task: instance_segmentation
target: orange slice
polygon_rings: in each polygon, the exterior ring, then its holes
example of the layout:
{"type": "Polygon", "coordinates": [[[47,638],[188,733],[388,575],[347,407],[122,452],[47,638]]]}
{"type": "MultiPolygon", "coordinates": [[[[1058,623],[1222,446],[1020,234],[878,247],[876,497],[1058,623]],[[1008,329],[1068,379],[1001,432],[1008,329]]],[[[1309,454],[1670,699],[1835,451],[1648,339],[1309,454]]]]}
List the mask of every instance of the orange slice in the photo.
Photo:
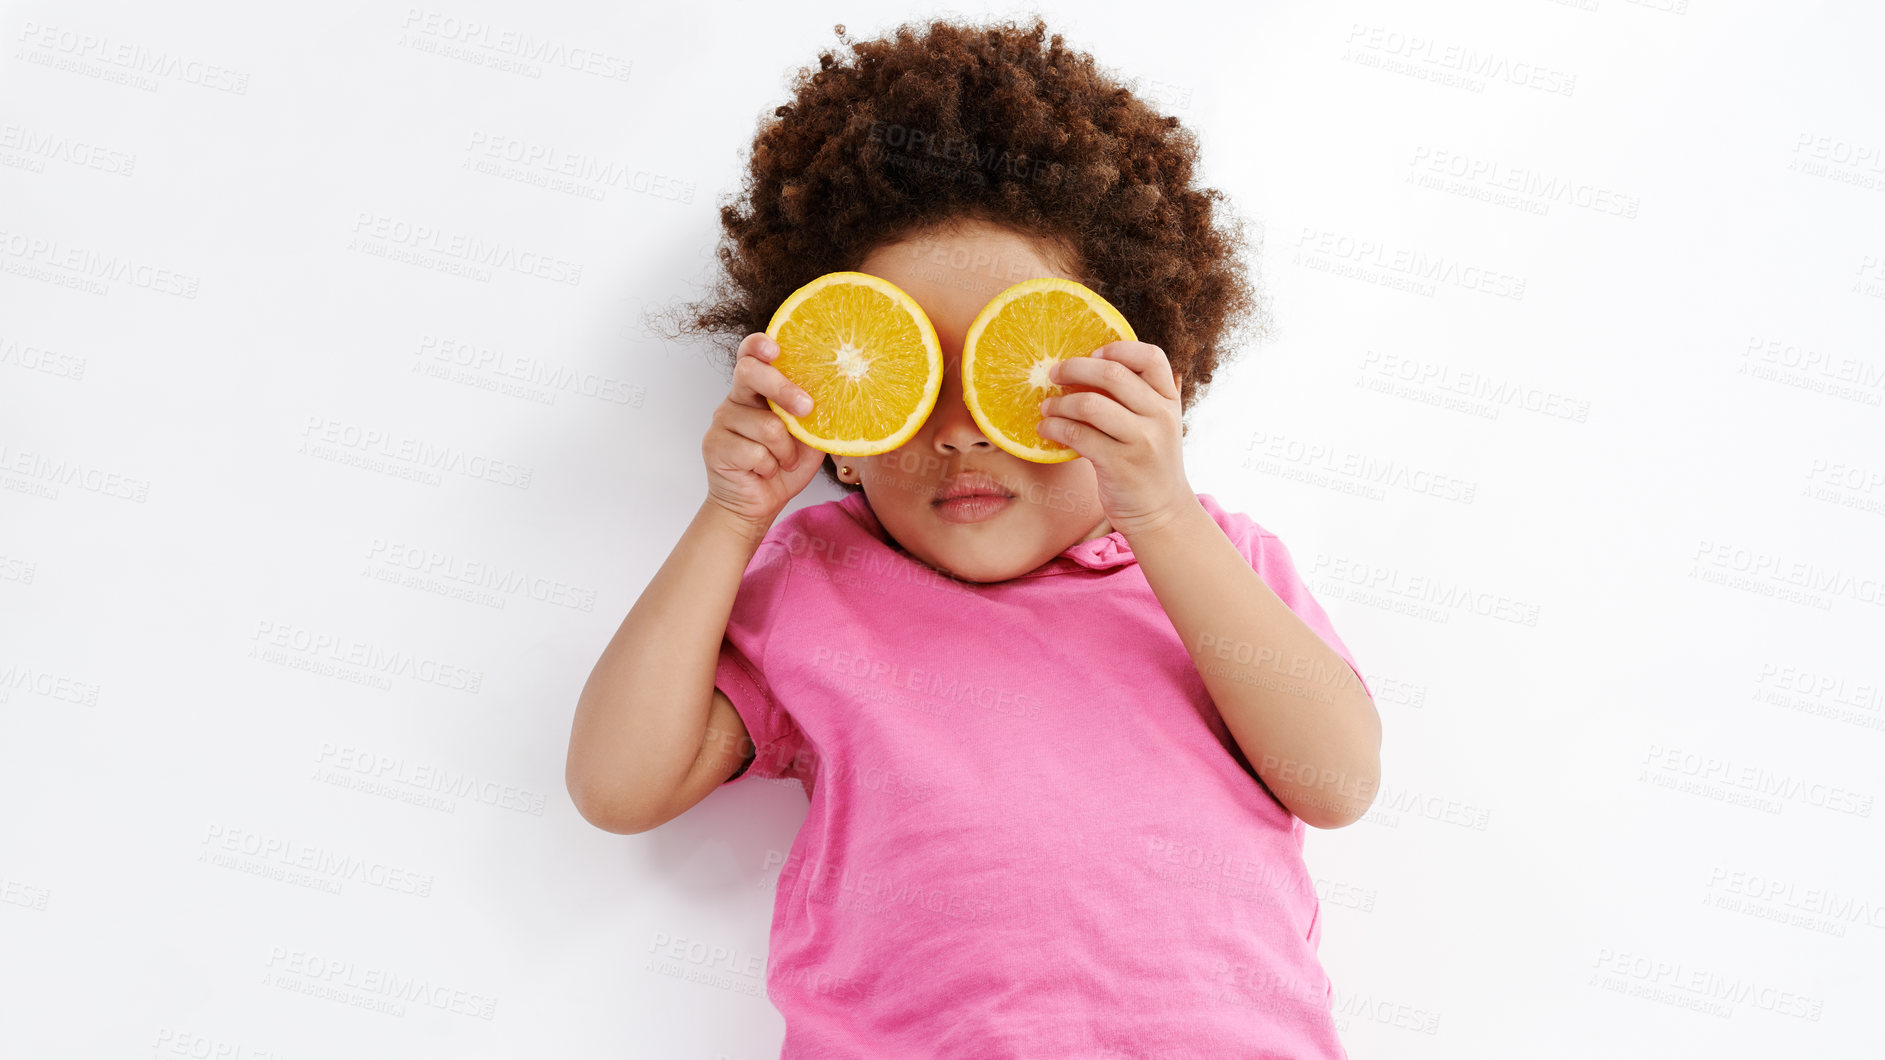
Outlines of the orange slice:
{"type": "Polygon", "coordinates": [[[802,419],[767,399],[790,433],[826,454],[864,457],[896,449],[916,433],[931,411],[940,393],[944,372],[943,354],[932,324],[917,302],[894,284],[873,275],[847,271],[824,274],[794,292],[779,306],[766,331],[780,346],[773,366],[812,397],[814,409],[802,419]]]}
{"type": "Polygon", "coordinates": [[[1035,278],[1010,286],[984,307],[966,334],[961,366],[965,401],[978,427],[996,446],[1018,457],[1038,463],[1059,463],[1078,457],[1076,450],[1041,436],[1035,431],[1042,417],[1038,406],[1047,397],[1092,387],[1064,387],[1050,382],[1045,372],[1054,361],[1088,355],[1110,342],[1137,339],[1130,325],[1111,303],[1080,283],[1058,278],[1035,278]]]}

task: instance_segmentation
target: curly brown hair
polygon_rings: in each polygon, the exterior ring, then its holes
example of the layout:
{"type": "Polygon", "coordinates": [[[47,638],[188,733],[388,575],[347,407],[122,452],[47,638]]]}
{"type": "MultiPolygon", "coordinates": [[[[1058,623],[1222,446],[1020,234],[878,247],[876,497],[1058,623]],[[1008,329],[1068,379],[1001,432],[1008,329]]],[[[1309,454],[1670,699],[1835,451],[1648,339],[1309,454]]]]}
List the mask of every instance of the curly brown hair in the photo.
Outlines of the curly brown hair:
{"type": "MultiPolygon", "coordinates": [[[[1224,193],[1192,185],[1199,150],[1194,135],[1096,66],[1092,56],[1066,48],[1037,15],[1028,29],[1009,23],[980,27],[932,21],[921,36],[907,24],[881,39],[851,43],[840,24],[834,31],[856,56],[848,65],[829,49],[819,56],[819,70],[799,69],[790,100],[759,125],[742,191],[720,207],[722,238],[716,255],[726,271],[704,300],[688,304],[671,337],[700,333],[716,340],[729,374],[744,336],[766,329],[776,308],[797,288],[827,272],[853,270],[873,251],[975,217],[1038,239],[1051,257],[1122,311],[1141,340],[1160,346],[1181,378],[1181,407],[1189,411],[1229,353],[1228,332],[1247,324],[1260,337],[1270,330],[1266,299],[1242,255],[1260,250],[1261,234],[1246,242],[1240,222],[1219,225],[1212,206],[1224,193]]],[[[827,457],[824,474],[843,488],[833,466],[827,457]]]]}

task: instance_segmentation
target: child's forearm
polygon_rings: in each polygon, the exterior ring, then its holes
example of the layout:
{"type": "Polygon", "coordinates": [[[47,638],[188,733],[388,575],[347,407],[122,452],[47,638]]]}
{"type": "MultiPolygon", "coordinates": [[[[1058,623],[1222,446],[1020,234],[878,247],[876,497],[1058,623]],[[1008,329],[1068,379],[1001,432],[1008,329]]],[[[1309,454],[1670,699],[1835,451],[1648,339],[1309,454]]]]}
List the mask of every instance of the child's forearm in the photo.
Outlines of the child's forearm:
{"type": "Polygon", "coordinates": [[[1340,827],[1359,819],[1373,802],[1379,782],[1381,726],[1378,713],[1348,663],[1278,598],[1201,505],[1161,528],[1128,539],[1134,556],[1187,648],[1230,733],[1270,790],[1299,818],[1320,828],[1340,827]]]}
{"type": "Polygon", "coordinates": [[[573,722],[565,779],[572,799],[586,820],[613,831],[638,830],[667,803],[699,756],[706,734],[719,650],[742,577],[765,532],[710,500],[705,501],[659,571],[645,588],[597,662],[580,695],[573,722]]]}

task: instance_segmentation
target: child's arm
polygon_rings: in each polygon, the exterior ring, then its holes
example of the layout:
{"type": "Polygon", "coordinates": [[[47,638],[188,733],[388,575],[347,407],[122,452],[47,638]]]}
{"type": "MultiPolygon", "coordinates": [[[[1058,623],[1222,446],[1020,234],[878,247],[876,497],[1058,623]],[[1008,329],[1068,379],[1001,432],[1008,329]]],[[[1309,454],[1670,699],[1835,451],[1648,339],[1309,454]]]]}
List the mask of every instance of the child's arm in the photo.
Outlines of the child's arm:
{"type": "Polygon", "coordinates": [[[1297,817],[1321,829],[1341,827],[1360,819],[1375,799],[1380,777],[1381,722],[1373,702],[1350,665],[1280,599],[1196,500],[1165,526],[1127,536],[1138,563],[1185,644],[1230,733],[1272,793],[1297,817]]]}
{"type": "Polygon", "coordinates": [[[687,788],[696,802],[739,768],[748,749],[745,728],[729,705],[719,712],[713,682],[721,643],[742,576],[761,538],[712,500],[704,502],[669,557],[635,603],[596,664],[578,699],[566,765],[566,786],[582,817],[604,830],[627,835],[657,827],[686,808],[669,806],[687,788]],[[708,733],[711,713],[721,713],[719,732],[708,733]]]}
{"type": "Polygon", "coordinates": [[[771,364],[778,346],[760,332],[742,341],[729,395],[718,407],[701,446],[708,473],[708,497],[659,571],[646,587],[597,662],[580,695],[572,726],[566,769],[566,788],[582,817],[606,831],[627,834],[655,828],[688,808],[729,777],[750,754],[746,729],[728,699],[713,687],[720,649],[745,570],[780,510],[815,476],[825,455],[789,434],[765,401],[767,397],[803,415],[810,399],[771,364]]]}
{"type": "Polygon", "coordinates": [[[1050,381],[1098,388],[1048,397],[1042,403],[1041,433],[1093,460],[1110,524],[1124,534],[1147,581],[1189,652],[1230,734],[1268,789],[1295,817],[1320,828],[1341,827],[1362,818],[1374,800],[1380,777],[1381,722],[1376,707],[1356,671],[1272,589],[1207,511],[1185,478],[1181,436],[1182,410],[1177,379],[1163,350],[1146,342],[1124,341],[1105,344],[1089,356],[1059,360],[1047,371],[1050,381]]]}

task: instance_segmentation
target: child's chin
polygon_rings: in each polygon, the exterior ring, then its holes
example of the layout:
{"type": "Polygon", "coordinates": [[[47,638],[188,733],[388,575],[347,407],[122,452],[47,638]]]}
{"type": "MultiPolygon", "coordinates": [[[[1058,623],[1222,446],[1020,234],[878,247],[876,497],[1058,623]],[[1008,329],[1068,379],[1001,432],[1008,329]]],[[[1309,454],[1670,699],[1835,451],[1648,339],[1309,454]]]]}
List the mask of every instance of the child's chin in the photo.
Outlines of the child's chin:
{"type": "Polygon", "coordinates": [[[991,558],[965,555],[939,556],[929,564],[941,574],[953,580],[979,584],[988,584],[1010,580],[1026,571],[1008,570],[1001,563],[992,561],[991,558]]]}

